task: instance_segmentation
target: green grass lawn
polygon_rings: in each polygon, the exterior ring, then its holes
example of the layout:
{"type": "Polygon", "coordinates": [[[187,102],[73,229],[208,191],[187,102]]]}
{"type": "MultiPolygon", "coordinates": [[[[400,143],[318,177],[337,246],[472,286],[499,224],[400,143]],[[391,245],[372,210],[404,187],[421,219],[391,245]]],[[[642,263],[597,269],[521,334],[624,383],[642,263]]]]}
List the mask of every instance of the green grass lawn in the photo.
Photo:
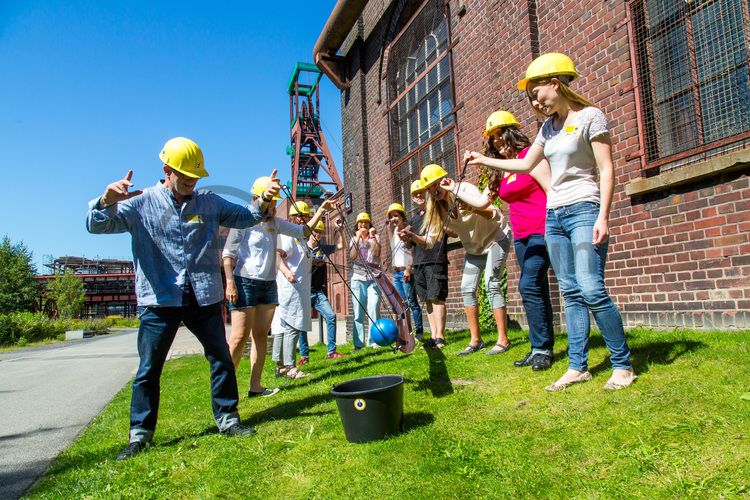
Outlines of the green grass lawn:
{"type": "MultiPolygon", "coordinates": [[[[750,402],[740,397],[750,390],[750,332],[657,332],[638,328],[628,334],[639,379],[630,389],[613,393],[602,391],[610,372],[601,336],[592,337],[589,363],[594,380],[555,394],[542,389],[566,370],[565,337],[558,337],[556,362],[550,371],[539,373],[513,367],[511,362],[526,353],[525,333],[512,331],[513,350],[497,357],[478,353],[464,358],[454,355],[467,344],[468,332],[453,332],[444,351],[417,350],[411,355],[395,354],[387,349],[369,350],[334,361],[324,360],[324,347],[313,348],[308,379],[281,381],[282,391],[274,397],[250,400],[242,396],[239,409],[244,423],[257,427],[257,436],[229,439],[217,433],[211,418],[207,361],[198,356],[168,362],[163,376],[160,418],[154,446],[127,462],[114,461],[127,440],[130,387],[124,388],[69,449],[62,453],[29,496],[60,498],[83,497],[358,498],[585,497],[703,497],[750,495],[750,402]],[[347,443],[334,401],[329,394],[333,383],[376,374],[402,374],[406,379],[404,391],[405,433],[386,440],[364,444],[347,443]]],[[[249,371],[244,360],[239,373],[240,393],[246,395],[249,371]]],[[[272,368],[267,362],[265,384],[275,387],[272,368]]]]}

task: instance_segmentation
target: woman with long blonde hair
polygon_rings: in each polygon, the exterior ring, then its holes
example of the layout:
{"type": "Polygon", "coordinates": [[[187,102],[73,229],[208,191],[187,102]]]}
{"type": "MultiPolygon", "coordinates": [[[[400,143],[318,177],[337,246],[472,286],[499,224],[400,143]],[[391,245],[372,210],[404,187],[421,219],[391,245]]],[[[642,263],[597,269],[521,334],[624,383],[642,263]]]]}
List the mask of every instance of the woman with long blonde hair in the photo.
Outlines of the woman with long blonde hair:
{"type": "Polygon", "coordinates": [[[545,389],[558,392],[573,384],[589,381],[592,377],[588,370],[588,350],[590,329],[589,310],[593,315],[610,351],[613,373],[604,388],[608,390],[622,389],[630,385],[635,379],[620,313],[608,294],[604,281],[604,271],[608,247],[609,215],[614,189],[614,173],[611,142],[606,116],[589,101],[572,90],[568,85],[579,75],[572,60],[564,54],[548,53],[537,58],[528,67],[525,78],[519,82],[518,89],[525,91],[532,108],[546,119],[535,141],[523,159],[502,159],[490,158],[480,153],[467,151],[465,157],[469,164],[485,166],[508,172],[531,172],[545,157],[550,164],[551,180],[547,199],[546,242],[552,265],[564,297],[568,338],[569,370],[545,389]]]}
{"type": "MultiPolygon", "coordinates": [[[[455,194],[442,186],[454,182],[447,178],[447,172],[441,166],[433,164],[422,168],[421,179],[427,194],[425,215],[421,230],[424,235],[425,247],[430,248],[443,239],[445,231],[449,231],[459,238],[466,252],[461,285],[461,293],[471,338],[467,347],[457,354],[465,356],[486,348],[480,332],[477,296],[480,275],[484,270],[485,286],[488,300],[492,308],[498,334],[497,342],[488,353],[499,354],[509,350],[510,344],[507,334],[507,318],[504,295],[501,286],[505,262],[512,237],[510,229],[498,207],[489,204],[482,208],[475,208],[457,200],[455,194]]],[[[464,191],[470,188],[478,192],[476,187],[463,181],[461,185],[464,191]]]]}

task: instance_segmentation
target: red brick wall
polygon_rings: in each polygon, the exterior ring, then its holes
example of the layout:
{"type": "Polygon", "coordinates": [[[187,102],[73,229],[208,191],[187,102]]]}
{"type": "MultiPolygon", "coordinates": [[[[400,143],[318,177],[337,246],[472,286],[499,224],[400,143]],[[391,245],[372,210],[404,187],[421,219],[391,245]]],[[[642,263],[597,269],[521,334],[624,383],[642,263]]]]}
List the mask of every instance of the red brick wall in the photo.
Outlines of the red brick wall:
{"type": "MultiPolygon", "coordinates": [[[[457,113],[457,150],[481,148],[481,132],[487,115],[500,107],[514,112],[529,137],[534,138],[538,124],[524,96],[514,88],[536,52],[562,51],[572,57],[583,76],[572,86],[599,106],[609,118],[613,144],[616,184],[610,222],[611,240],[605,281],[627,325],[718,327],[750,327],[750,190],[747,166],[728,174],[638,197],[626,196],[624,186],[642,175],[630,48],[623,0],[536,0],[536,18],[529,13],[530,0],[449,1],[452,36],[456,44],[453,52],[457,113]]],[[[383,40],[395,2],[370,2],[340,52],[348,58],[352,87],[342,94],[342,106],[345,185],[353,194],[354,214],[369,209],[379,230],[385,222],[385,208],[392,200],[386,111],[386,82],[380,80],[379,66],[383,40]]],[[[463,250],[451,251],[449,310],[451,327],[464,327],[459,290],[463,250]]],[[[517,290],[518,269],[512,251],[508,261],[509,285],[509,314],[525,324],[517,290]]],[[[400,21],[402,26],[419,2],[411,2],[400,21]]],[[[560,296],[555,285],[552,297],[559,312],[560,296]]],[[[476,172],[469,172],[468,180],[476,182],[476,172]]]]}

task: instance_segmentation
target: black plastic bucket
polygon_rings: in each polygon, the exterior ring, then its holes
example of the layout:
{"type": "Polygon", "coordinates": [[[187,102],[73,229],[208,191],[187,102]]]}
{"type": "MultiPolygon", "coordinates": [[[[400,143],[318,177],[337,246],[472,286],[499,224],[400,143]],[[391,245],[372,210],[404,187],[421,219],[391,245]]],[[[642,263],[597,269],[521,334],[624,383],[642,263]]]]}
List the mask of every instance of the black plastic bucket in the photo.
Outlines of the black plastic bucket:
{"type": "Polygon", "coordinates": [[[347,440],[353,443],[365,442],[382,439],[388,436],[400,433],[402,429],[403,415],[403,377],[398,375],[386,375],[361,378],[333,385],[331,394],[335,397],[347,440]]]}

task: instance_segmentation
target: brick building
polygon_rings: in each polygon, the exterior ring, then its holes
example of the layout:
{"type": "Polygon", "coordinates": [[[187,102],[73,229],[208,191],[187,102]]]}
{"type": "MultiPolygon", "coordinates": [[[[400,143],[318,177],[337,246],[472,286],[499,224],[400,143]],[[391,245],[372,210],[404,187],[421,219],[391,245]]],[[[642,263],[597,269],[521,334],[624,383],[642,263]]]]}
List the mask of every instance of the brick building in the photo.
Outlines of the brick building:
{"type": "MultiPolygon", "coordinates": [[[[353,215],[362,209],[372,213],[379,229],[385,221],[384,211],[391,201],[402,201],[411,209],[407,187],[426,163],[441,163],[454,177],[461,168],[458,157],[466,149],[480,150],[484,120],[494,109],[505,108],[516,115],[532,140],[539,126],[524,95],[515,88],[530,61],[543,52],[560,51],[572,57],[582,75],[572,87],[590,99],[608,115],[613,145],[616,185],[610,220],[611,234],[606,283],[627,325],[750,328],[750,121],[750,3],[746,0],[464,0],[389,1],[339,0],[313,51],[318,65],[341,90],[345,187],[352,193],[353,215]]],[[[463,250],[451,251],[449,325],[464,327],[459,290],[463,250]]],[[[510,316],[525,324],[517,288],[518,268],[513,254],[508,260],[510,316]]],[[[552,299],[560,313],[560,296],[555,286],[552,299]]],[[[469,168],[466,179],[476,181],[478,172],[469,168]]]]}

